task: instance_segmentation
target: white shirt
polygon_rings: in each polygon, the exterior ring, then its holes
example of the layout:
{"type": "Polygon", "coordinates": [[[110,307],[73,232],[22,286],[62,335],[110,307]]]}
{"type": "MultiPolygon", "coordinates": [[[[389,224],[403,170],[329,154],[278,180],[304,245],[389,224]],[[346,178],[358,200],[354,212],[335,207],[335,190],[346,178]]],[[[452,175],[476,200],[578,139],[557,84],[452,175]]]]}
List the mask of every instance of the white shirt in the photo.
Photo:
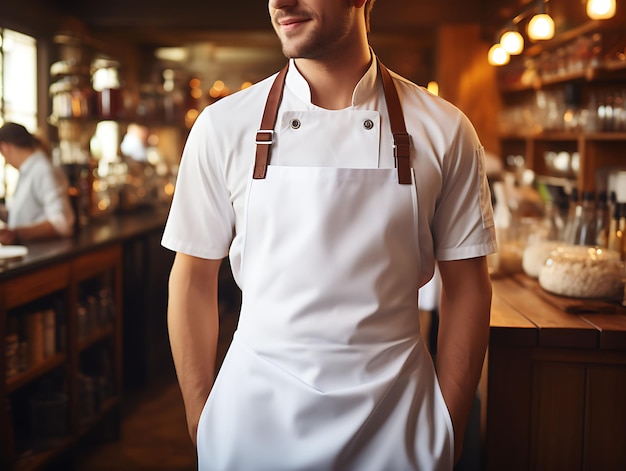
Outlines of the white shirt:
{"type": "Polygon", "coordinates": [[[23,162],[19,169],[19,178],[15,192],[8,206],[8,219],[7,224],[10,229],[24,226],[28,226],[48,220],[60,235],[71,235],[73,230],[74,214],[69,201],[67,179],[61,169],[54,167],[50,161],[42,151],[36,151],[23,162]]]}
{"type": "MultiPolygon", "coordinates": [[[[246,196],[255,158],[255,139],[268,93],[273,80],[273,76],[204,108],[193,126],[184,149],[174,197],[162,241],[166,248],[201,258],[220,259],[230,253],[235,278],[244,240],[246,196]]],[[[425,242],[421,249],[430,252],[431,261],[470,258],[489,254],[497,250],[489,190],[485,174],[484,150],[473,127],[465,115],[450,103],[392,72],[401,102],[408,132],[412,139],[411,160],[415,170],[419,217],[419,240],[425,242]]],[[[341,110],[326,110],[312,104],[309,85],[291,61],[271,149],[271,165],[289,165],[382,168],[394,167],[392,138],[382,86],[375,60],[354,90],[351,107],[341,110]],[[343,127],[345,113],[361,113],[375,125],[368,131],[343,127]],[[372,141],[371,152],[340,161],[335,157],[346,153],[354,139],[372,141]]]]}

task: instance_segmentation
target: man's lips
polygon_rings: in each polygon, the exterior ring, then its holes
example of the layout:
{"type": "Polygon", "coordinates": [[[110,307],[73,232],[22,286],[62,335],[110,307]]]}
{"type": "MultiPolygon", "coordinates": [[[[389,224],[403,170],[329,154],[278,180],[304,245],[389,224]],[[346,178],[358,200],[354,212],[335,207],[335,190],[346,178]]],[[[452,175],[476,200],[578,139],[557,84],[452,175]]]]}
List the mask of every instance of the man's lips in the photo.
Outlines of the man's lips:
{"type": "Polygon", "coordinates": [[[301,16],[284,16],[276,19],[276,23],[280,26],[281,29],[285,31],[290,31],[311,20],[307,17],[301,16]]]}

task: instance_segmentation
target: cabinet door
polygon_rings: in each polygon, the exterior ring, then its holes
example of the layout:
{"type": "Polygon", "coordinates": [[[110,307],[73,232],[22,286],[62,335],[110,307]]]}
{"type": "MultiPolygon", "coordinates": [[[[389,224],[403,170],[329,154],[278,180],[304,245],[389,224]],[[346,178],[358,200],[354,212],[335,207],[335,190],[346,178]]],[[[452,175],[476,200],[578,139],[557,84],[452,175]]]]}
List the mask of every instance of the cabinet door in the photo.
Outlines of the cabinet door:
{"type": "Polygon", "coordinates": [[[591,366],[588,371],[587,394],[585,417],[585,444],[583,470],[621,470],[626,469],[626,365],[605,365],[591,366]]]}
{"type": "Polygon", "coordinates": [[[531,469],[550,471],[558,469],[575,470],[581,469],[584,428],[585,388],[585,366],[581,364],[554,362],[542,362],[535,365],[533,380],[532,414],[531,469]]]}

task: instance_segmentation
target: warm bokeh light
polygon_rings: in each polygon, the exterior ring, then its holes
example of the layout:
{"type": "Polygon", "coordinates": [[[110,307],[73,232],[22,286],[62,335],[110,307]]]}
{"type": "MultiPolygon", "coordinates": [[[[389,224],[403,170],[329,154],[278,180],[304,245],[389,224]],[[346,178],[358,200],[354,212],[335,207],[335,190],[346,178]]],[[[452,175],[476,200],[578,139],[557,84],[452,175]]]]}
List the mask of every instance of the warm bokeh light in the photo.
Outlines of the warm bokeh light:
{"type": "Polygon", "coordinates": [[[616,10],[616,0],[588,0],[586,8],[587,14],[590,19],[599,20],[609,19],[615,16],[616,10]]]}
{"type": "Polygon", "coordinates": [[[182,62],[188,59],[188,52],[186,48],[180,47],[162,47],[155,50],[155,57],[160,60],[182,62]]]}
{"type": "Polygon", "coordinates": [[[199,114],[198,110],[194,109],[189,109],[185,115],[185,124],[187,128],[191,128],[193,124],[197,118],[199,114]]]}
{"type": "Polygon", "coordinates": [[[251,85],[252,87],[252,82],[246,81],[247,82],[243,82],[240,88],[242,90],[250,87],[251,85]]]}
{"type": "Polygon", "coordinates": [[[553,19],[548,14],[542,13],[532,17],[528,24],[528,29],[527,29],[529,37],[534,40],[548,40],[554,37],[555,27],[553,19]]]}
{"type": "Polygon", "coordinates": [[[440,94],[439,93],[439,86],[437,82],[435,81],[429,81],[427,85],[427,90],[433,94],[436,95],[440,94]]]}
{"type": "Polygon", "coordinates": [[[203,91],[199,88],[192,88],[191,92],[190,90],[190,94],[193,98],[197,99],[199,99],[202,97],[203,93],[203,91]]]}
{"type": "Polygon", "coordinates": [[[508,54],[512,55],[516,55],[521,54],[524,48],[524,39],[522,35],[517,31],[510,30],[512,31],[507,31],[501,36],[500,40],[500,44],[508,54]]]}
{"type": "Polygon", "coordinates": [[[222,80],[216,80],[211,88],[208,93],[211,98],[215,99],[227,96],[231,93],[229,89],[222,80]]]}
{"type": "Polygon", "coordinates": [[[193,89],[198,88],[200,87],[201,83],[199,79],[197,78],[192,78],[189,83],[189,87],[193,89]]]}
{"type": "Polygon", "coordinates": [[[488,53],[488,60],[489,64],[495,66],[499,66],[504,65],[508,63],[510,59],[509,55],[500,44],[494,44],[490,49],[488,53]]]}

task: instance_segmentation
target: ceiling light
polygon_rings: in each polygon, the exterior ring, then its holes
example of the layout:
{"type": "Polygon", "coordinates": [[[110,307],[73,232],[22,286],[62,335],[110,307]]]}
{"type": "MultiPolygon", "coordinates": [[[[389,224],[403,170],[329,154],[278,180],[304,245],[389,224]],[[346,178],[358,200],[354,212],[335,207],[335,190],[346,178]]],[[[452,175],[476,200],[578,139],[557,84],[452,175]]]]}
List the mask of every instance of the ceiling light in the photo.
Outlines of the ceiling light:
{"type": "Polygon", "coordinates": [[[616,10],[616,0],[587,0],[587,4],[586,8],[587,14],[591,19],[596,20],[600,20],[609,19],[615,16],[616,10]]]}
{"type": "Polygon", "coordinates": [[[547,13],[539,13],[531,18],[528,24],[528,34],[531,39],[536,40],[548,40],[554,37],[555,25],[553,19],[547,13]]]}
{"type": "Polygon", "coordinates": [[[509,55],[500,44],[494,44],[490,49],[488,53],[488,61],[490,65],[498,66],[507,64],[510,59],[509,55]]]}
{"type": "Polygon", "coordinates": [[[500,39],[500,44],[507,53],[511,55],[516,55],[521,54],[524,48],[524,38],[518,31],[514,30],[510,30],[503,33],[500,39]]]}

